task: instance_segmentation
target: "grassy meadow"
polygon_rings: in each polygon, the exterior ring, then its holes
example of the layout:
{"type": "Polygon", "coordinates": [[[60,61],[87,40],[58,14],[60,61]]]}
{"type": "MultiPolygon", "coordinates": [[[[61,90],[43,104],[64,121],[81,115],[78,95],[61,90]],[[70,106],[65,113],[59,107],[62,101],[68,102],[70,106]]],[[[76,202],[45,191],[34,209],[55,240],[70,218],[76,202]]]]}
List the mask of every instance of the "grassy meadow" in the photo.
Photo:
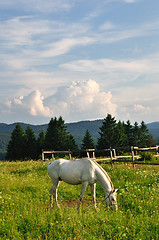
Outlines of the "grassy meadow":
{"type": "Polygon", "coordinates": [[[39,161],[35,162],[30,161],[26,162],[0,162],[0,239],[68,239],[93,239],[95,240],[100,239],[159,239],[159,166],[138,166],[133,170],[132,165],[120,164],[116,164],[114,168],[107,165],[102,165],[108,173],[115,187],[118,188],[118,212],[112,212],[104,203],[104,192],[100,185],[97,184],[97,210],[95,211],[92,205],[90,190],[89,186],[86,191],[81,209],[80,214],[77,213],[77,202],[80,191],[80,186],[73,186],[62,182],[58,191],[58,199],[60,203],[60,209],[54,208],[50,210],[49,205],[49,190],[51,186],[51,181],[47,172],[47,161],[43,164],[39,161]]]}

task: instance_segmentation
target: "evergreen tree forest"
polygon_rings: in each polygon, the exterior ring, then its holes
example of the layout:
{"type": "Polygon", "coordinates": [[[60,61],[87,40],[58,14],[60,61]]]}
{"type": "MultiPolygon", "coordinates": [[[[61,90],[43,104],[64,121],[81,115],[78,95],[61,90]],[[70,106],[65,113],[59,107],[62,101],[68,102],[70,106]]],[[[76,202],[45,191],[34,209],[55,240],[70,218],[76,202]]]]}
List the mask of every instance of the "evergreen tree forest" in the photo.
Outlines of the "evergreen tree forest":
{"type": "Polygon", "coordinates": [[[70,150],[77,153],[81,150],[96,148],[97,150],[101,150],[106,149],[111,147],[113,148],[133,146],[144,147],[155,146],[155,142],[152,136],[149,132],[146,125],[143,120],[139,126],[137,122],[132,126],[129,120],[125,123],[120,121],[118,123],[115,118],[110,115],[112,114],[107,114],[107,117],[103,121],[102,125],[99,129],[99,137],[96,146],[88,129],[87,128],[85,134],[81,143],[81,147],[76,145],[75,139],[71,133],[67,131],[67,127],[62,117],[56,118],[51,118],[46,132],[45,134],[42,130],[36,140],[33,130],[28,126],[25,132],[19,123],[18,123],[12,133],[7,149],[6,160],[12,161],[21,160],[23,161],[31,159],[37,159],[41,158],[42,149],[52,150],[59,151],[63,151],[70,150]]]}
{"type": "Polygon", "coordinates": [[[156,144],[151,134],[150,135],[148,129],[146,125],[142,120],[140,127],[136,121],[133,127],[129,120],[125,123],[120,121],[117,123],[114,117],[112,117],[109,113],[106,118],[104,120],[99,132],[100,136],[98,139],[97,145],[97,149],[99,150],[106,149],[111,147],[114,148],[130,146],[144,147],[155,146],[156,144]]]}

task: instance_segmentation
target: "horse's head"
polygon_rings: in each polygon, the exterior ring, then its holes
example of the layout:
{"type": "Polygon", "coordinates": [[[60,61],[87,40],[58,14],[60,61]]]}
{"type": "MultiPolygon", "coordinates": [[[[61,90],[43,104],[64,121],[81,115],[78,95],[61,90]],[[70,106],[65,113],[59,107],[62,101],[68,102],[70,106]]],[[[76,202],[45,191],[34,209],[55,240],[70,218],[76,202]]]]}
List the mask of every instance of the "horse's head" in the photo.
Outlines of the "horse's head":
{"type": "Polygon", "coordinates": [[[118,208],[117,205],[117,190],[119,189],[115,189],[115,190],[108,192],[110,193],[106,196],[105,201],[108,206],[110,206],[110,208],[115,210],[116,212],[118,208]]]}

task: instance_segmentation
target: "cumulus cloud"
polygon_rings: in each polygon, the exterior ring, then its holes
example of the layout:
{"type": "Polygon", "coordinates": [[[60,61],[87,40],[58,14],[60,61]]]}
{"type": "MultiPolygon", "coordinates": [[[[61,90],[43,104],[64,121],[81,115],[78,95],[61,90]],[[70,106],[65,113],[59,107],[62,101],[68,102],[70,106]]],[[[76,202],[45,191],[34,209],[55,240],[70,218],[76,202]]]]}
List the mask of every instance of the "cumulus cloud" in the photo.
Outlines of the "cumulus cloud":
{"type": "Polygon", "coordinates": [[[38,90],[32,92],[25,96],[18,97],[13,99],[6,102],[5,106],[10,112],[10,114],[15,112],[19,114],[24,112],[28,114],[28,116],[39,117],[44,117],[49,118],[55,116],[62,116],[65,120],[70,121],[76,121],[81,120],[101,118],[105,117],[107,113],[111,113],[112,115],[116,115],[116,105],[112,101],[112,95],[110,91],[107,92],[101,91],[99,86],[96,81],[89,79],[91,80],[76,82],[72,82],[69,86],[65,86],[58,88],[56,93],[46,98],[44,98],[38,90]]]}
{"type": "Polygon", "coordinates": [[[66,87],[59,88],[56,93],[52,96],[46,99],[45,103],[51,109],[53,105],[56,113],[58,115],[62,115],[63,112],[67,119],[71,118],[75,120],[82,119],[92,119],[97,118],[104,117],[108,112],[114,115],[116,114],[116,105],[112,103],[112,96],[111,92],[108,92],[100,91],[99,85],[93,80],[87,80],[89,81],[72,82],[70,86],[66,87]],[[62,113],[61,112],[62,109],[62,113]]]}
{"type": "Polygon", "coordinates": [[[10,113],[14,113],[23,114],[24,112],[30,114],[28,115],[37,116],[43,116],[48,117],[51,115],[50,111],[48,107],[43,105],[43,101],[44,99],[40,92],[37,90],[32,92],[26,96],[23,96],[17,97],[11,100],[6,101],[5,105],[8,107],[8,112],[10,109],[10,113]]]}

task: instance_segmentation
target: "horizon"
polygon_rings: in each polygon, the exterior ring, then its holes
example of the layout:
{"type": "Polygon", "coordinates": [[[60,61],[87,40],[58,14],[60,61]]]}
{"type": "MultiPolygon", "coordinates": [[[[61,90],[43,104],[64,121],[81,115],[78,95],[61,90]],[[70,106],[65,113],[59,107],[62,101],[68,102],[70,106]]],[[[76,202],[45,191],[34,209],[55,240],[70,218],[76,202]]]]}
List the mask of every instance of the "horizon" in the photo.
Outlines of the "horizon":
{"type": "Polygon", "coordinates": [[[29,1],[21,0],[1,0],[0,5],[1,22],[0,41],[1,45],[0,54],[1,58],[0,75],[0,122],[27,122],[40,125],[49,121],[50,117],[61,116],[69,123],[97,119],[104,119],[108,112],[118,120],[134,122],[155,122],[159,117],[159,97],[158,93],[159,85],[159,42],[159,18],[158,14],[159,0],[114,0],[88,1],[80,0],[76,1],[64,0],[29,1]]]}
{"type": "MultiPolygon", "coordinates": [[[[11,125],[19,123],[22,124],[37,126],[46,125],[50,123],[48,122],[49,123],[35,124],[29,123],[18,121],[10,123],[0,122],[0,124],[2,124],[11,125]]],[[[104,120],[104,118],[102,119],[86,120],[81,120],[73,122],[67,122],[63,119],[65,122],[65,124],[74,124],[82,122],[89,122],[100,121],[104,120]]],[[[143,120],[141,121],[144,121],[146,125],[150,124],[159,123],[159,121],[146,122],[143,120]]],[[[134,125],[135,122],[136,122],[140,125],[141,122],[138,122],[136,120],[134,123],[130,122],[132,126],[133,125],[134,125]]],[[[122,120],[116,120],[115,118],[116,122],[118,122],[122,120]]],[[[126,123],[129,119],[126,121],[122,121],[122,122],[126,123]]]]}

